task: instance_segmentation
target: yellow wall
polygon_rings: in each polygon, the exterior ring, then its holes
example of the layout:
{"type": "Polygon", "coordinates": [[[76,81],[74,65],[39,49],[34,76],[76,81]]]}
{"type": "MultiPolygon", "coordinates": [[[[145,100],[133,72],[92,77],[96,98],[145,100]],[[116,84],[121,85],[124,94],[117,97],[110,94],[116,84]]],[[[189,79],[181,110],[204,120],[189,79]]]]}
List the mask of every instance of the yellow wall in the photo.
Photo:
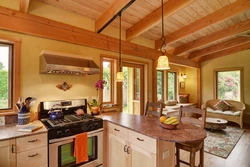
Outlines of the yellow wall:
{"type": "Polygon", "coordinates": [[[202,79],[201,77],[202,83],[202,103],[204,104],[207,100],[212,99],[213,99],[214,96],[213,91],[214,93],[213,84],[214,80],[213,75],[214,69],[223,68],[240,67],[244,67],[244,78],[243,76],[244,84],[244,89],[243,87],[244,93],[244,102],[246,105],[246,113],[244,117],[244,121],[245,123],[250,122],[250,74],[249,76],[250,70],[250,50],[246,50],[238,53],[219,58],[202,63],[201,73],[202,79]]]}

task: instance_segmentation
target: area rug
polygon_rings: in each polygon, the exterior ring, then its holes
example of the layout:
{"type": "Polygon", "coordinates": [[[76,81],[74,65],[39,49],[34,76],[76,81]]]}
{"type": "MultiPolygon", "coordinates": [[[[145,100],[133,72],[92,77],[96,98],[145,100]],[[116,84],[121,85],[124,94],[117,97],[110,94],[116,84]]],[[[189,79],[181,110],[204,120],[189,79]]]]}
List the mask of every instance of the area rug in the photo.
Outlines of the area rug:
{"type": "Polygon", "coordinates": [[[220,157],[225,158],[227,158],[241,137],[244,132],[244,130],[242,129],[230,126],[227,126],[227,128],[219,131],[214,131],[206,130],[207,132],[207,136],[204,143],[204,151],[208,153],[213,154],[220,157]]]}

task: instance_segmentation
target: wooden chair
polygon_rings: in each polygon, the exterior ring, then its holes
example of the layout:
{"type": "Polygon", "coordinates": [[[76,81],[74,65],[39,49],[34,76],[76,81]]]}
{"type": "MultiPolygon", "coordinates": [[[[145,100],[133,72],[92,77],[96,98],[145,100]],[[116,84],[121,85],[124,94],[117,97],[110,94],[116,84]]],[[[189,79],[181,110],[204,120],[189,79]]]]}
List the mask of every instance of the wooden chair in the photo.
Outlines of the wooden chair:
{"type": "Polygon", "coordinates": [[[163,104],[159,102],[147,102],[146,104],[146,108],[144,114],[146,116],[155,116],[160,117],[162,114],[163,108],[163,104]]]}
{"type": "MultiPolygon", "coordinates": [[[[197,151],[200,151],[200,159],[198,167],[203,167],[204,165],[204,140],[201,141],[184,143],[176,143],[176,166],[179,167],[180,167],[180,163],[183,163],[190,166],[191,167],[195,167],[195,155],[197,151]],[[190,152],[190,162],[187,162],[180,159],[180,149],[190,152]]],[[[181,106],[179,112],[179,122],[181,122],[190,123],[202,127],[200,128],[205,128],[206,112],[205,108],[202,109],[190,107],[185,107],[181,106]],[[196,116],[192,117],[186,115],[191,115],[189,114],[193,114],[196,116]],[[202,119],[199,119],[199,117],[202,117],[202,119]]]]}

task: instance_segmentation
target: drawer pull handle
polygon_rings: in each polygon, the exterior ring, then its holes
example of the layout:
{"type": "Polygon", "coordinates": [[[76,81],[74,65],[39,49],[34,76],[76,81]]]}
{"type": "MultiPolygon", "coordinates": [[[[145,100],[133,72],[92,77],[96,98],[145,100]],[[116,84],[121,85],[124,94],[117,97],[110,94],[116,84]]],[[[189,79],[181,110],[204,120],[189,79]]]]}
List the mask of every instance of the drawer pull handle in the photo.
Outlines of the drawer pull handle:
{"type": "Polygon", "coordinates": [[[127,149],[127,154],[130,154],[130,146],[128,146],[127,149]]]}
{"type": "Polygon", "coordinates": [[[32,155],[28,155],[28,157],[34,157],[38,155],[38,153],[32,155]]]}
{"type": "Polygon", "coordinates": [[[137,140],[142,141],[144,141],[144,139],[139,139],[141,138],[137,137],[137,140]]]}
{"type": "Polygon", "coordinates": [[[125,145],[124,148],[124,152],[127,152],[127,145],[125,145]]]}
{"type": "Polygon", "coordinates": [[[119,132],[120,130],[115,128],[114,130],[119,132]]]}
{"type": "Polygon", "coordinates": [[[33,143],[39,140],[37,139],[33,140],[29,140],[28,142],[33,143]]]}

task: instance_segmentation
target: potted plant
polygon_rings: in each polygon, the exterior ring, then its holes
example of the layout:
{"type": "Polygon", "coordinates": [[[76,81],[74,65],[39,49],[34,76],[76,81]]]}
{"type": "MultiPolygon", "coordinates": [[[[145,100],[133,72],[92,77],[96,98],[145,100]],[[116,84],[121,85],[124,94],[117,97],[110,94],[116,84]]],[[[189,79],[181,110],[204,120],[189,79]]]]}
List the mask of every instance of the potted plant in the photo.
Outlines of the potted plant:
{"type": "Polygon", "coordinates": [[[90,109],[93,114],[98,114],[102,106],[102,101],[100,104],[99,101],[100,101],[99,96],[99,91],[104,89],[104,85],[105,86],[107,82],[104,80],[99,80],[95,83],[95,87],[97,92],[97,99],[92,99],[92,102],[89,102],[88,105],[90,109]]]}

